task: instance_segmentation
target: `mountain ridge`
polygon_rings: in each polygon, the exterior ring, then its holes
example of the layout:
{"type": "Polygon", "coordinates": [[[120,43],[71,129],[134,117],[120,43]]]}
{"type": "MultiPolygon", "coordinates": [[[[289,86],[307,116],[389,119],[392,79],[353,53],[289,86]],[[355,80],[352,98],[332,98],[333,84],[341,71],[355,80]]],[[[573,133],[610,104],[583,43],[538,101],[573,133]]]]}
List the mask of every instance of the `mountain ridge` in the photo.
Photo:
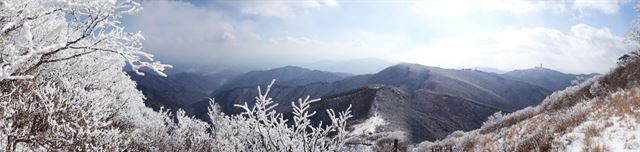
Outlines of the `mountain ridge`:
{"type": "MultiPolygon", "coordinates": [[[[407,136],[414,142],[439,139],[456,130],[468,130],[478,128],[487,116],[497,111],[512,112],[530,106],[535,106],[552,92],[540,86],[506,77],[500,74],[468,69],[448,69],[409,63],[401,63],[386,68],[377,73],[372,74],[354,75],[308,69],[294,66],[288,66],[266,70],[253,71],[219,79],[216,86],[209,88],[211,92],[200,96],[199,100],[188,102],[192,104],[176,104],[170,101],[162,100],[153,107],[163,106],[175,109],[181,108],[200,119],[207,120],[205,107],[209,107],[209,98],[214,98],[216,103],[220,105],[222,111],[227,114],[236,114],[241,111],[233,105],[247,102],[251,105],[257,93],[256,86],[263,86],[269,83],[273,77],[277,79],[270,96],[281,105],[275,109],[284,112],[290,109],[292,102],[302,97],[321,98],[321,103],[327,101],[339,103],[331,107],[313,104],[312,108],[321,112],[327,109],[345,110],[348,105],[343,103],[365,104],[359,107],[370,105],[368,110],[361,110],[358,118],[353,123],[366,121],[374,116],[373,112],[378,108],[385,109],[389,106],[401,109],[404,113],[396,113],[389,111],[378,112],[382,120],[392,121],[402,125],[396,126],[382,126],[388,128],[399,128],[390,130],[412,132],[416,134],[407,136]],[[464,112],[469,116],[453,115],[453,111],[445,112],[441,110],[460,108],[453,106],[457,103],[474,110],[464,112]],[[412,121],[428,122],[451,127],[455,130],[446,129],[430,124],[407,122],[412,121]],[[433,109],[427,111],[423,108],[438,104],[442,109],[433,109]],[[418,130],[431,130],[424,134],[418,130]],[[360,102],[342,101],[345,99],[349,99],[360,102]],[[418,115],[422,117],[414,117],[410,115],[418,115]],[[397,102],[387,101],[392,99],[397,102]],[[401,105],[387,104],[394,103],[401,105]],[[461,122],[456,120],[466,120],[461,122]]],[[[176,83],[189,86],[181,86],[175,87],[198,92],[206,92],[201,79],[205,76],[192,76],[193,72],[170,75],[168,83],[176,83]],[[195,81],[189,79],[200,79],[195,81]]],[[[150,99],[156,100],[163,97],[157,91],[153,93],[146,93],[150,99]]],[[[149,90],[148,86],[140,82],[139,88],[149,90]]],[[[457,109],[456,111],[465,111],[465,109],[457,109]]],[[[179,93],[173,96],[181,96],[179,93]]]]}
{"type": "MultiPolygon", "coordinates": [[[[290,102],[307,95],[313,98],[321,98],[320,104],[315,104],[310,108],[321,112],[326,109],[345,110],[351,102],[354,107],[360,107],[356,115],[356,121],[363,121],[371,117],[376,109],[388,109],[377,112],[384,118],[402,125],[398,126],[387,126],[387,128],[401,128],[389,130],[413,132],[417,136],[411,136],[412,142],[419,142],[425,140],[433,140],[442,138],[449,133],[459,129],[468,130],[479,127],[486,117],[497,111],[512,111],[539,103],[550,92],[540,87],[517,81],[504,78],[496,74],[477,71],[446,69],[415,64],[404,63],[392,66],[372,75],[358,75],[331,82],[316,82],[297,86],[279,85],[278,80],[271,89],[270,96],[280,104],[275,110],[286,112],[291,107],[290,102]],[[514,90],[527,92],[528,96],[510,95],[514,93],[505,90],[514,90]],[[331,106],[322,106],[328,102],[335,103],[331,106]],[[424,134],[419,130],[432,130],[424,134]],[[510,100],[523,100],[514,103],[510,100]],[[406,113],[397,113],[398,109],[406,113]],[[370,93],[360,92],[364,89],[370,93]],[[417,122],[431,122],[429,123],[415,123],[417,122]],[[452,111],[459,111],[459,114],[452,111]],[[417,117],[413,115],[424,116],[417,117]],[[451,119],[455,117],[460,119],[451,119]]],[[[223,112],[230,114],[236,114],[241,111],[232,105],[237,104],[242,104],[246,102],[251,106],[253,97],[257,95],[254,87],[239,87],[218,92],[212,96],[220,106],[223,112]]],[[[207,119],[205,114],[207,110],[200,107],[208,107],[209,102],[205,100],[192,105],[199,117],[207,119]]]]}
{"type": "Polygon", "coordinates": [[[572,85],[572,82],[579,79],[582,80],[590,78],[598,74],[597,73],[587,74],[571,74],[565,73],[550,69],[541,67],[535,67],[535,68],[515,70],[502,74],[504,77],[520,81],[526,82],[531,84],[540,86],[548,90],[553,91],[563,90],[568,86],[572,85]]]}
{"type": "Polygon", "coordinates": [[[640,121],[640,79],[640,61],[636,57],[634,60],[623,62],[606,74],[594,77],[582,83],[554,93],[548,97],[538,106],[524,109],[505,115],[498,115],[485,123],[478,129],[466,132],[454,132],[446,138],[433,142],[424,142],[418,145],[417,150],[427,150],[436,147],[451,147],[461,151],[545,151],[640,151],[640,142],[636,137],[640,135],[638,122],[640,121]]]}

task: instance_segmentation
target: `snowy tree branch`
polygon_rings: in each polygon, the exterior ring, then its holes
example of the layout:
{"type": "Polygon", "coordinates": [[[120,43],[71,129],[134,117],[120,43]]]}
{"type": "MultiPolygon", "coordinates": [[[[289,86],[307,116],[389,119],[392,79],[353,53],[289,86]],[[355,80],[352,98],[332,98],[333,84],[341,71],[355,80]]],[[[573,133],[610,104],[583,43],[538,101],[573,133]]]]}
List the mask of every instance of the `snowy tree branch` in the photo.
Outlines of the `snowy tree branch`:
{"type": "Polygon", "coordinates": [[[140,33],[130,33],[125,31],[118,20],[124,15],[134,13],[141,9],[138,3],[131,1],[122,1],[118,2],[102,0],[96,1],[59,1],[12,0],[1,3],[0,23],[4,25],[0,29],[2,47],[0,51],[0,80],[11,79],[28,79],[33,78],[33,72],[45,63],[62,61],[82,56],[89,53],[74,51],[74,48],[86,48],[90,47],[94,50],[106,50],[116,53],[123,57],[136,73],[141,74],[140,68],[149,68],[161,75],[165,75],[162,70],[170,66],[153,60],[153,56],[142,51],[141,40],[144,39],[140,33]],[[37,23],[38,26],[30,26],[37,23]]]}

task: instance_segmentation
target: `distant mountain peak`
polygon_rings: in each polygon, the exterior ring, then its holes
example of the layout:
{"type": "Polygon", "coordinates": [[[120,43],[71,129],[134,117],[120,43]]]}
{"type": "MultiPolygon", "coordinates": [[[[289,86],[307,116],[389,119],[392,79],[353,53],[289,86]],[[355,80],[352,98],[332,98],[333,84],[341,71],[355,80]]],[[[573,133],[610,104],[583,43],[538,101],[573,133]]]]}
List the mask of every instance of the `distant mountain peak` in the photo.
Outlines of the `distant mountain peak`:
{"type": "Polygon", "coordinates": [[[550,71],[555,72],[564,73],[562,72],[548,68],[544,67],[535,67],[530,69],[535,70],[546,71],[550,71]]]}
{"type": "Polygon", "coordinates": [[[480,71],[491,73],[500,74],[501,74],[508,72],[497,68],[489,67],[474,67],[473,69],[480,71]]]}
{"type": "Polygon", "coordinates": [[[389,72],[391,71],[396,72],[400,71],[411,72],[422,72],[427,71],[434,67],[431,67],[424,65],[412,63],[400,63],[393,66],[391,66],[382,70],[380,73],[389,72]]]}
{"type": "Polygon", "coordinates": [[[531,84],[540,86],[550,91],[556,91],[561,90],[571,85],[571,82],[575,80],[579,77],[589,78],[595,76],[594,74],[584,75],[586,74],[571,74],[565,73],[551,69],[542,67],[533,67],[535,68],[516,70],[501,74],[506,78],[512,79],[529,83],[531,84]]]}
{"type": "Polygon", "coordinates": [[[299,70],[312,71],[309,69],[297,66],[287,65],[287,66],[276,68],[270,70],[299,70]]]}
{"type": "Polygon", "coordinates": [[[401,85],[405,85],[414,87],[418,87],[420,83],[425,81],[429,76],[429,67],[422,65],[418,64],[406,63],[402,63],[387,68],[374,75],[369,82],[375,83],[390,84],[401,85]]]}
{"type": "Polygon", "coordinates": [[[425,65],[414,63],[402,62],[404,63],[400,63],[390,67],[390,68],[395,67],[401,67],[416,68],[426,68],[430,67],[425,65]]]}
{"type": "Polygon", "coordinates": [[[283,67],[275,68],[267,70],[251,71],[236,77],[228,83],[223,86],[220,91],[231,89],[239,87],[255,87],[255,86],[268,84],[271,80],[276,79],[278,85],[289,86],[294,86],[303,85],[316,82],[331,82],[339,80],[352,75],[344,73],[336,73],[324,71],[317,70],[313,70],[301,67],[295,66],[285,66],[283,67]]]}
{"type": "Polygon", "coordinates": [[[525,69],[520,69],[511,71],[509,72],[518,71],[551,71],[555,72],[562,73],[562,72],[555,70],[544,67],[535,67],[531,68],[525,69]]]}

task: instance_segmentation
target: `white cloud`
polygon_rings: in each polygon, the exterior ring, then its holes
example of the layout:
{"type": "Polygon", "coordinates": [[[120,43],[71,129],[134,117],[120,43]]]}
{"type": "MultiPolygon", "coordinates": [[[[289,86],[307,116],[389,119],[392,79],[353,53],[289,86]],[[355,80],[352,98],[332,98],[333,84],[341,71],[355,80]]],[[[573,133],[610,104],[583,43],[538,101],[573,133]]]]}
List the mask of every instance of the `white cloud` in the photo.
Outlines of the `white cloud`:
{"type": "Polygon", "coordinates": [[[617,58],[631,49],[623,43],[621,37],[615,35],[607,28],[597,28],[583,24],[573,25],[569,33],[564,33],[555,29],[537,28],[510,29],[502,32],[486,33],[477,33],[470,36],[451,38],[446,39],[394,56],[396,60],[415,62],[429,65],[453,68],[474,67],[494,67],[507,70],[536,66],[542,64],[546,67],[563,71],[576,73],[605,72],[615,64],[617,58]]]}
{"type": "Polygon", "coordinates": [[[137,30],[141,30],[145,36],[144,45],[145,49],[157,55],[160,59],[169,60],[205,60],[205,57],[209,56],[212,49],[221,46],[236,42],[244,37],[243,32],[243,26],[226,17],[224,13],[200,7],[195,6],[190,3],[182,1],[175,1],[155,0],[153,1],[144,1],[143,4],[144,9],[138,14],[127,19],[127,29],[137,30]]]}
{"type": "Polygon", "coordinates": [[[326,5],[329,6],[334,7],[332,6],[337,6],[338,4],[339,3],[335,0],[322,0],[321,2],[326,5]]]}
{"type": "Polygon", "coordinates": [[[540,1],[518,0],[449,0],[445,1],[422,1],[410,3],[410,9],[414,12],[430,16],[457,16],[481,12],[505,12],[517,15],[542,10],[550,10],[556,12],[560,12],[566,9],[564,1],[540,1]]]}
{"type": "MultiPolygon", "coordinates": [[[[215,63],[238,64],[251,63],[264,66],[295,65],[323,60],[344,60],[370,57],[417,63],[451,68],[466,67],[494,67],[502,69],[511,69],[535,66],[541,64],[556,69],[571,72],[581,73],[597,71],[604,72],[615,63],[616,58],[627,51],[619,36],[614,35],[608,28],[597,28],[582,24],[575,25],[567,32],[546,28],[527,28],[509,29],[497,32],[459,33],[452,37],[436,35],[425,41],[415,37],[411,31],[376,31],[359,28],[314,28],[304,26],[302,32],[294,27],[285,27],[273,22],[302,23],[309,19],[295,18],[284,20],[267,20],[252,18],[234,18],[239,11],[219,11],[206,7],[196,6],[184,1],[172,1],[157,0],[143,2],[144,10],[127,22],[127,28],[134,31],[141,30],[147,39],[144,43],[146,49],[165,62],[174,63],[208,64],[215,63]],[[328,34],[305,33],[305,30],[319,30],[328,34]]],[[[331,2],[314,1],[305,8],[311,8],[332,5],[331,2]]],[[[487,10],[500,11],[507,6],[481,6],[487,10]]],[[[461,28],[474,28],[472,24],[451,24],[455,25],[469,25],[461,28]]],[[[537,6],[528,11],[539,9],[537,6]]]]}
{"type": "Polygon", "coordinates": [[[281,0],[267,0],[269,1],[261,0],[244,0],[242,1],[232,1],[231,3],[237,7],[242,13],[247,14],[260,16],[280,18],[288,18],[295,15],[299,13],[304,13],[312,9],[315,9],[321,7],[333,7],[338,5],[338,2],[335,0],[303,0],[299,1],[281,0]]]}
{"type": "Polygon", "coordinates": [[[600,11],[606,14],[612,15],[613,14],[617,14],[620,8],[620,5],[630,2],[627,0],[575,0],[573,5],[574,9],[582,10],[587,9],[592,9],[600,11]]]}
{"type": "Polygon", "coordinates": [[[583,16],[587,10],[595,10],[610,15],[614,15],[619,12],[621,5],[628,3],[631,0],[549,0],[539,0],[535,1],[527,0],[449,0],[445,1],[421,1],[410,3],[410,9],[414,12],[429,16],[458,16],[476,13],[491,12],[504,12],[517,15],[542,11],[551,11],[555,13],[569,13],[583,16]]]}
{"type": "MultiPolygon", "coordinates": [[[[398,46],[397,41],[389,42],[387,38],[402,39],[394,36],[373,33],[345,31],[343,35],[336,35],[331,39],[322,40],[317,37],[307,36],[296,33],[282,32],[277,32],[273,29],[267,29],[269,34],[263,34],[259,32],[260,25],[265,22],[228,18],[226,12],[220,12],[204,7],[200,7],[184,1],[174,1],[156,0],[142,2],[145,9],[135,16],[127,19],[127,28],[134,31],[141,30],[146,39],[143,43],[146,50],[156,55],[158,59],[168,63],[197,64],[250,64],[264,66],[272,66],[288,64],[298,64],[330,59],[336,60],[371,57],[375,55],[381,55],[386,51],[398,46]],[[363,45],[354,42],[355,40],[368,45],[363,45]]],[[[319,2],[328,5],[332,2],[319,2]]]]}

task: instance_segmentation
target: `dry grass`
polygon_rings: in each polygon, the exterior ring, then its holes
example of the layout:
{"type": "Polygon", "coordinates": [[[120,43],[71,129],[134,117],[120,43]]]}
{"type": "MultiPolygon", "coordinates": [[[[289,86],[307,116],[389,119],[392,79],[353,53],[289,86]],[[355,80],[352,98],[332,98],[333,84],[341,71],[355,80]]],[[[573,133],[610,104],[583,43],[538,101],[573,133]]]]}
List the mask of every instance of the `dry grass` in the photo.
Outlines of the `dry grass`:
{"type": "Polygon", "coordinates": [[[548,132],[544,131],[540,131],[535,133],[524,140],[518,145],[513,145],[516,146],[516,152],[520,152],[541,151],[550,151],[552,138],[548,132]]]}
{"type": "Polygon", "coordinates": [[[539,114],[534,108],[527,108],[529,109],[524,109],[515,113],[510,114],[504,117],[503,118],[500,122],[494,124],[483,126],[479,129],[479,134],[484,134],[494,132],[500,129],[511,126],[528,119],[533,117],[539,114]]]}
{"type": "Polygon", "coordinates": [[[599,133],[605,128],[600,128],[592,124],[593,125],[588,126],[586,129],[584,135],[585,133],[585,138],[583,139],[588,140],[590,141],[593,137],[599,136],[599,133]]]}
{"type": "MultiPolygon", "coordinates": [[[[584,87],[578,88],[575,92],[563,94],[558,100],[545,102],[541,105],[546,112],[550,112],[557,111],[563,109],[569,108],[586,99],[591,99],[597,97],[604,97],[609,96],[612,92],[616,92],[622,90],[628,90],[639,85],[640,79],[639,74],[640,76],[640,60],[635,60],[637,61],[630,62],[624,66],[617,67],[605,76],[601,77],[597,80],[598,82],[595,90],[591,89],[597,83],[590,82],[589,84],[585,84],[584,87]]],[[[637,96],[634,104],[633,102],[633,106],[637,107],[640,105],[640,101],[637,96]]],[[[625,104],[620,106],[626,106],[625,104]]]]}
{"type": "Polygon", "coordinates": [[[599,109],[601,111],[594,111],[598,114],[604,117],[611,117],[616,116],[620,117],[629,116],[635,118],[638,123],[640,123],[640,112],[637,111],[640,109],[640,89],[631,89],[621,94],[613,96],[608,97],[604,102],[599,102],[595,103],[595,107],[604,107],[599,109]]]}
{"type": "Polygon", "coordinates": [[[574,106],[578,103],[587,99],[593,98],[595,96],[591,93],[590,88],[596,83],[591,82],[590,83],[576,89],[575,92],[566,92],[553,100],[545,101],[540,105],[545,112],[553,112],[561,110],[570,108],[574,106]]]}
{"type": "MultiPolygon", "coordinates": [[[[610,94],[607,96],[593,101],[593,105],[584,110],[579,110],[571,107],[551,112],[547,111],[537,114],[519,122],[509,122],[509,120],[518,120],[514,117],[503,120],[504,124],[500,125],[496,125],[495,131],[486,133],[490,134],[499,135],[499,138],[505,140],[521,140],[522,142],[513,143],[501,148],[514,149],[511,151],[548,151],[552,149],[553,134],[557,133],[561,134],[569,132],[586,121],[590,113],[602,113],[595,116],[599,117],[624,116],[624,115],[638,117],[637,109],[640,109],[640,89],[631,89],[615,95],[610,94]],[[510,123],[515,123],[509,126],[503,126],[507,129],[502,130],[498,130],[501,126],[510,123]],[[524,130],[525,134],[520,133],[524,130]]],[[[612,122],[608,121],[601,126],[591,125],[584,129],[585,137],[583,143],[585,143],[583,151],[608,151],[607,145],[593,145],[591,141],[593,138],[599,136],[602,131],[607,128],[614,125],[612,122]]],[[[495,143],[495,141],[482,140],[478,140],[477,143],[482,143],[480,149],[486,148],[495,143]]]]}
{"type": "Polygon", "coordinates": [[[582,151],[597,152],[603,152],[608,151],[608,148],[606,146],[600,145],[595,146],[591,141],[593,138],[594,137],[599,136],[601,131],[605,129],[604,128],[600,128],[592,124],[585,129],[584,133],[584,137],[582,140],[582,151]]]}
{"type": "Polygon", "coordinates": [[[591,82],[582,86],[575,86],[580,88],[577,88],[575,92],[565,92],[564,94],[556,95],[559,96],[552,99],[546,99],[539,107],[543,110],[536,110],[535,108],[527,109],[529,111],[518,111],[518,114],[511,114],[506,116],[498,123],[486,126],[482,126],[480,129],[480,133],[483,134],[494,132],[502,128],[508,127],[538,115],[542,112],[551,113],[570,108],[574,106],[578,103],[587,99],[595,97],[591,93],[589,88],[595,83],[591,82]]]}
{"type": "MultiPolygon", "coordinates": [[[[606,75],[599,77],[580,85],[555,94],[549,97],[540,105],[534,108],[520,110],[502,118],[495,123],[487,124],[478,129],[476,134],[465,134],[465,137],[450,137],[438,143],[456,144],[465,150],[474,151],[552,151],[556,148],[561,148],[564,143],[553,139],[553,134],[565,134],[585,122],[591,116],[606,118],[613,116],[623,117],[627,116],[634,117],[640,123],[640,77],[640,59],[616,68],[606,75]]],[[[599,135],[604,129],[614,125],[612,122],[608,121],[600,126],[591,125],[584,129],[585,133],[583,151],[598,152],[610,151],[606,145],[592,144],[591,140],[599,135]]]]}
{"type": "Polygon", "coordinates": [[[583,151],[588,152],[608,152],[610,151],[608,147],[605,145],[596,145],[598,146],[585,145],[585,147],[583,147],[583,151]]]}
{"type": "Polygon", "coordinates": [[[613,122],[609,121],[607,121],[604,126],[604,128],[607,128],[613,126],[613,122]]]}
{"type": "Polygon", "coordinates": [[[574,115],[570,117],[566,117],[557,121],[557,125],[554,126],[553,131],[555,133],[563,133],[571,130],[579,125],[586,120],[587,116],[588,113],[584,111],[579,111],[574,114],[574,115]]]}
{"type": "Polygon", "coordinates": [[[605,84],[610,87],[613,88],[629,88],[633,86],[638,85],[639,80],[638,77],[640,74],[640,60],[636,60],[628,63],[623,66],[620,66],[611,71],[608,75],[608,76],[602,78],[601,83],[605,84]]]}

